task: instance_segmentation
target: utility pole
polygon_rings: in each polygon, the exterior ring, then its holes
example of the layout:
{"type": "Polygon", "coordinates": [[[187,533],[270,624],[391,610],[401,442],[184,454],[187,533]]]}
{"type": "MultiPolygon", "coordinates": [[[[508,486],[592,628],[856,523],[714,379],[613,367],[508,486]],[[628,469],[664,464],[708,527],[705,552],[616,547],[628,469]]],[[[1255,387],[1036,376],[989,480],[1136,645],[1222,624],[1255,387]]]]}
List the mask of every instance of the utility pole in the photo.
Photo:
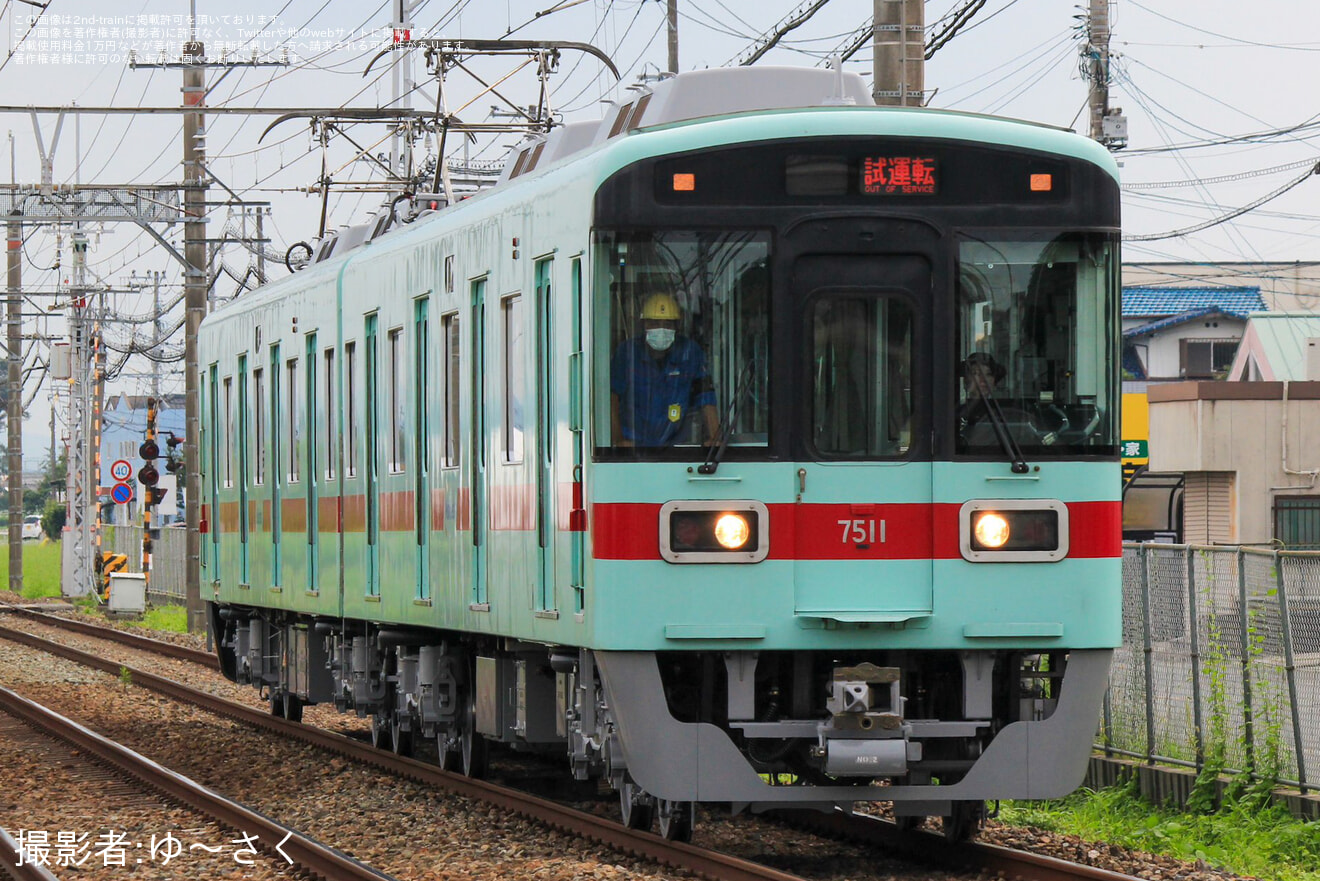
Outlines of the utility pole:
{"type": "Polygon", "coordinates": [[[67,487],[68,516],[66,520],[66,534],[63,544],[64,572],[62,592],[67,596],[82,596],[94,589],[94,572],[93,499],[89,489],[100,476],[92,474],[91,433],[91,347],[88,340],[86,268],[87,246],[86,236],[78,225],[72,235],[73,268],[70,289],[69,326],[71,369],[67,487]]]}
{"type": "Polygon", "coordinates": [[[925,61],[924,0],[874,0],[874,74],[873,97],[877,105],[920,107],[924,105],[924,71],[925,61]]]}
{"type": "MultiPolygon", "coordinates": [[[[154,353],[162,341],[162,320],[160,304],[160,284],[161,272],[153,270],[153,326],[152,349],[154,353]]],[[[152,359],[151,397],[157,400],[160,399],[161,364],[157,353],[152,359]]]]}
{"type": "Polygon", "coordinates": [[[22,395],[21,364],[22,360],[21,305],[22,226],[16,209],[7,225],[8,248],[7,357],[8,374],[7,385],[9,523],[8,530],[9,554],[9,571],[8,590],[21,596],[23,577],[22,538],[23,502],[22,461],[22,395]]]}
{"type": "MultiPolygon", "coordinates": [[[[403,51],[393,64],[391,72],[392,98],[389,107],[396,110],[402,107],[412,107],[411,94],[414,88],[412,52],[403,51]]],[[[411,125],[407,127],[407,138],[402,137],[399,130],[405,126],[401,125],[391,134],[390,163],[390,172],[401,178],[407,178],[412,170],[411,152],[412,148],[411,125]]],[[[409,0],[393,0],[392,19],[393,40],[395,44],[411,41],[413,24],[411,14],[417,3],[409,0]]]]}
{"type": "Polygon", "coordinates": [[[678,15],[677,0],[667,0],[668,59],[668,71],[676,75],[679,71],[678,50],[678,15]]]}
{"type": "Polygon", "coordinates": [[[201,486],[199,465],[200,429],[200,374],[198,362],[198,333],[208,305],[206,224],[207,176],[205,169],[205,125],[202,110],[205,104],[205,49],[202,43],[194,41],[184,45],[184,60],[193,59],[198,63],[184,66],[183,104],[195,111],[184,117],[184,185],[183,190],[185,257],[185,479],[175,491],[184,490],[186,534],[186,572],[185,591],[188,631],[196,630],[204,610],[200,592],[200,512],[201,486]]]}
{"type": "Polygon", "coordinates": [[[1111,0],[1090,0],[1087,22],[1087,41],[1082,50],[1087,62],[1085,66],[1086,76],[1089,82],[1088,101],[1090,115],[1089,136],[1111,150],[1125,148],[1127,141],[1127,122],[1119,107],[1111,110],[1109,106],[1109,83],[1110,6],[1111,0]]]}

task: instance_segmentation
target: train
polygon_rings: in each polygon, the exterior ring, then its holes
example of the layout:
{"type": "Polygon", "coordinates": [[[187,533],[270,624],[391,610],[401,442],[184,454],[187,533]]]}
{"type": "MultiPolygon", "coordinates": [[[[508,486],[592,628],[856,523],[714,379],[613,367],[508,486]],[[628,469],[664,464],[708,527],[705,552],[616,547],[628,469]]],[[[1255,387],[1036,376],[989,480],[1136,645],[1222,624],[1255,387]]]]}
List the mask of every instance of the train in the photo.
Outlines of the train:
{"type": "Polygon", "coordinates": [[[831,69],[745,68],[686,72],[648,85],[608,108],[602,120],[564,124],[515,147],[498,183],[462,200],[437,197],[409,222],[380,221],[318,243],[306,268],[219,307],[201,323],[201,583],[222,671],[263,691],[272,713],[294,720],[318,702],[371,719],[372,742],[403,753],[427,746],[450,771],[482,776],[493,744],[567,761],[566,776],[614,786],[624,824],[689,840],[697,803],[753,811],[889,804],[901,825],[939,816],[950,839],[974,836],[992,799],[1061,797],[1082,781],[1121,627],[1121,524],[1119,434],[1119,194],[1116,163],[1097,143],[1057,127],[943,110],[876,106],[862,78],[831,69]]]}

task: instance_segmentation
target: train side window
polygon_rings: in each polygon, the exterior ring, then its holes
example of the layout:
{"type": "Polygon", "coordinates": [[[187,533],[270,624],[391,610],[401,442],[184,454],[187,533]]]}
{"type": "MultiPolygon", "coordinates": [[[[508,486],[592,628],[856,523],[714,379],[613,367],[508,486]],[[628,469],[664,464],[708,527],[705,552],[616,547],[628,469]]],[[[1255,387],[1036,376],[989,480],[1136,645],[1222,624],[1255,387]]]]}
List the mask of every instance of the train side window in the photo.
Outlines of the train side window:
{"type": "Polygon", "coordinates": [[[442,346],[444,435],[443,440],[442,467],[457,467],[460,463],[460,384],[461,380],[460,365],[460,326],[458,312],[442,315],[442,346]]]}
{"type": "Polygon", "coordinates": [[[523,420],[525,389],[524,336],[522,300],[520,294],[504,298],[501,303],[503,364],[504,461],[510,464],[522,462],[524,453],[524,435],[523,420]]]}
{"type": "MultiPolygon", "coordinates": [[[[333,348],[326,348],[324,352],[324,398],[325,404],[322,412],[330,412],[330,408],[338,406],[334,396],[335,382],[335,352],[333,348]]],[[[335,439],[338,426],[335,418],[330,418],[326,420],[325,468],[324,475],[327,480],[333,480],[335,476],[335,439]]]]}
{"type": "Polygon", "coordinates": [[[253,372],[255,399],[259,403],[255,410],[254,438],[255,450],[255,464],[254,485],[262,485],[265,481],[265,462],[266,458],[265,437],[265,423],[264,408],[259,404],[265,400],[264,370],[257,368],[253,372]]]}
{"type": "Polygon", "coordinates": [[[405,409],[404,405],[402,364],[403,356],[403,337],[402,328],[393,328],[388,333],[389,383],[389,403],[391,420],[389,469],[391,473],[399,473],[405,471],[405,409]]]}
{"type": "Polygon", "coordinates": [[[234,484],[233,479],[233,439],[235,437],[234,424],[233,393],[233,378],[228,376],[223,379],[225,424],[226,428],[223,437],[224,475],[223,484],[225,488],[232,488],[234,484]]]}
{"type": "Polygon", "coordinates": [[[288,449],[289,453],[287,477],[289,483],[297,483],[300,479],[300,471],[298,451],[299,432],[298,415],[298,358],[292,358],[287,361],[287,382],[289,402],[287,407],[288,421],[288,449]]]}
{"type": "Polygon", "coordinates": [[[356,354],[356,343],[351,341],[344,344],[345,397],[345,411],[344,416],[346,424],[345,437],[345,477],[351,479],[357,476],[357,411],[356,354]]]}

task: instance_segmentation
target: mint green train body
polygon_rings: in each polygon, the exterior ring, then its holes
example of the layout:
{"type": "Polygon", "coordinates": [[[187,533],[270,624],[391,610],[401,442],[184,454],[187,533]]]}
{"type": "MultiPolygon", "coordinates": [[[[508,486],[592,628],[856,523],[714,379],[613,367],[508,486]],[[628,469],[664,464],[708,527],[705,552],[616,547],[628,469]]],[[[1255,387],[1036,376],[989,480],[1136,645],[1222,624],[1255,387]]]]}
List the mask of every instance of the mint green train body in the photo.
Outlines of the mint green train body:
{"type": "MultiPolygon", "coordinates": [[[[684,835],[682,806],[701,800],[762,808],[789,803],[823,805],[873,798],[913,803],[907,813],[959,816],[959,806],[989,798],[1061,794],[1074,786],[1094,726],[1110,652],[1120,641],[1119,462],[1106,450],[1070,457],[1026,457],[1031,471],[1015,474],[1005,453],[817,461],[731,449],[712,475],[699,473],[706,449],[680,460],[641,461],[608,451],[608,363],[599,262],[592,257],[598,190],[642,161],[738,145],[901,137],[1014,148],[1097,168],[1112,183],[1115,164],[1095,143],[1055,129],[966,115],[857,107],[764,111],[659,124],[615,136],[237,299],[205,320],[201,333],[204,521],[202,580],[227,673],[270,690],[273,711],[296,714],[303,703],[325,701],[375,717],[382,741],[401,749],[427,736],[464,769],[477,774],[485,742],[566,753],[577,776],[606,775],[622,789],[625,817],[635,826],[656,810],[684,835]],[[989,720],[974,734],[942,731],[957,747],[923,747],[959,770],[924,772],[921,724],[875,748],[830,726],[904,715],[871,681],[876,706],[824,714],[816,697],[798,696],[810,717],[769,716],[761,686],[732,684],[772,662],[788,672],[797,654],[836,659],[835,681],[852,658],[907,675],[931,652],[944,659],[904,701],[959,706],[927,695],[940,671],[1000,677],[993,689],[946,683],[989,720]],[[965,502],[1050,499],[1069,511],[1079,554],[1048,562],[973,562],[957,551],[965,502]],[[675,501],[760,502],[769,553],[755,563],[673,563],[648,550],[661,539],[655,509],[675,501]],[[797,786],[765,786],[768,767],[749,724],[779,724],[773,744],[799,739],[797,786]],[[1007,695],[1006,665],[1039,671],[1069,656],[1067,685],[1043,676],[1034,695],[1007,695]],[[673,689],[701,689],[701,677],[715,677],[689,719],[673,689]],[[882,794],[852,785],[870,762],[891,785],[882,794]],[[376,479],[369,481],[370,407],[375,407],[376,479]],[[848,741],[848,758],[805,757],[848,741]],[[375,396],[365,363],[374,322],[375,396]]],[[[943,358],[933,342],[919,355],[927,371],[943,358]]],[[[823,675],[799,664],[783,681],[823,675]]]]}

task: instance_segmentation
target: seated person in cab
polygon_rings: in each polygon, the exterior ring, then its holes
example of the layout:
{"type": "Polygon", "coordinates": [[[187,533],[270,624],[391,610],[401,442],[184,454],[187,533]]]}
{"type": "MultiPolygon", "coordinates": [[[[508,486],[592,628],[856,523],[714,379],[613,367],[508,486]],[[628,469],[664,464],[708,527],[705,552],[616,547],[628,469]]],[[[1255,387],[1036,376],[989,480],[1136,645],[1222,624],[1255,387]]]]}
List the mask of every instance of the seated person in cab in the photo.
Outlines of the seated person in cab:
{"type": "Polygon", "coordinates": [[[964,394],[964,399],[958,410],[958,428],[961,435],[966,438],[968,430],[984,419],[988,419],[986,397],[993,397],[996,386],[1006,377],[1007,370],[991,355],[983,352],[973,352],[962,362],[962,379],[964,394]]]}
{"type": "Polygon", "coordinates": [[[620,343],[611,362],[611,418],[613,442],[617,446],[664,447],[689,440],[680,436],[690,414],[697,414],[706,444],[713,443],[718,433],[718,417],[713,383],[702,348],[678,331],[682,316],[676,299],[668,293],[656,293],[645,299],[640,317],[643,334],[620,343]]]}

